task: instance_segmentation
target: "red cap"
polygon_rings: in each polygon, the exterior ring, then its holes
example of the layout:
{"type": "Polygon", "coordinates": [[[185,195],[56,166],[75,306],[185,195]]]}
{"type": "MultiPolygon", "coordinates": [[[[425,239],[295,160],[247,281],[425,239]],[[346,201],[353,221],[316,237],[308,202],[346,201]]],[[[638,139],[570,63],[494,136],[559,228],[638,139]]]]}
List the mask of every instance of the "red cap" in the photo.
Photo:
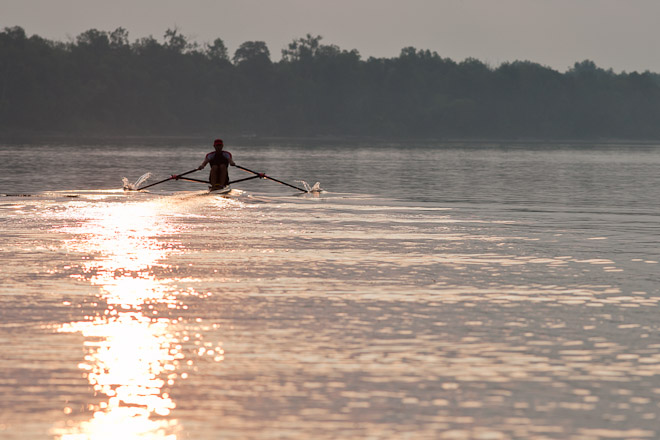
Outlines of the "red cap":
{"type": "Polygon", "coordinates": [[[213,145],[214,147],[219,145],[223,145],[224,146],[223,140],[221,139],[215,139],[213,145]]]}

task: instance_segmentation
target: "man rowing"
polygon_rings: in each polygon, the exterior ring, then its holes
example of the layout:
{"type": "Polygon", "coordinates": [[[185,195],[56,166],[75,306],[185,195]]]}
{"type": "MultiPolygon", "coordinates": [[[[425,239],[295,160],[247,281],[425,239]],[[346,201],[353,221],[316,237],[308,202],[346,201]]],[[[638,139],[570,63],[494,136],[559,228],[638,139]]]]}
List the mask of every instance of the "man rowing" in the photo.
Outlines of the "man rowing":
{"type": "Polygon", "coordinates": [[[202,163],[198,168],[198,170],[202,170],[207,164],[211,165],[209,180],[211,186],[211,190],[217,190],[225,187],[229,184],[228,165],[236,166],[229,151],[223,151],[224,144],[222,139],[215,139],[213,144],[215,151],[208,153],[202,163]]]}

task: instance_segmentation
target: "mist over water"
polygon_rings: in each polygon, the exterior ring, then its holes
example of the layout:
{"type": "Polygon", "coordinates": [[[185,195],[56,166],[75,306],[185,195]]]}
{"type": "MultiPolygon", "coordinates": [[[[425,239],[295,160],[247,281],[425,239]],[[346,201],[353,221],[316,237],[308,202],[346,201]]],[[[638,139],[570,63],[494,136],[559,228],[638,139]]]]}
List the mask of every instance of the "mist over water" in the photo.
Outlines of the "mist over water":
{"type": "MultiPolygon", "coordinates": [[[[366,145],[343,143],[228,146],[238,164],[293,184],[318,182],[327,192],[306,195],[272,181],[257,179],[238,184],[230,198],[205,194],[205,185],[181,181],[162,183],[146,193],[123,192],[122,177],[133,183],[146,172],[154,173],[147,184],[196,167],[210,149],[206,144],[126,143],[0,145],[0,223],[3,231],[0,252],[0,437],[10,439],[392,438],[589,439],[657,438],[660,359],[657,313],[660,296],[660,208],[658,200],[660,148],[646,145],[366,145]],[[35,168],[29,157],[47,158],[47,168],[35,168]]],[[[232,180],[249,174],[230,167],[232,180]]],[[[192,175],[206,180],[207,170],[192,175]]]]}

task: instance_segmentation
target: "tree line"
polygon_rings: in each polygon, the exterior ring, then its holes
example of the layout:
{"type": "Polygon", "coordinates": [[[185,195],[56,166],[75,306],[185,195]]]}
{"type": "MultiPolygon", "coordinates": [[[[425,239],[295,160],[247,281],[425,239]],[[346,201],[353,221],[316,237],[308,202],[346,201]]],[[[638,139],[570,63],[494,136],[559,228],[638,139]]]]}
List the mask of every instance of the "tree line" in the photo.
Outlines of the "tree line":
{"type": "Polygon", "coordinates": [[[28,37],[22,27],[9,27],[0,32],[0,133],[49,133],[137,135],[176,135],[215,134],[279,136],[375,136],[454,138],[496,138],[593,139],[597,138],[660,139],[660,75],[649,72],[615,73],[587,61],[578,62],[564,73],[530,61],[506,62],[494,68],[474,58],[457,62],[431,51],[405,47],[397,58],[362,58],[357,50],[344,50],[334,45],[323,44],[320,36],[307,35],[288,44],[278,62],[273,62],[268,46],[262,41],[243,42],[231,56],[221,38],[203,45],[190,40],[177,29],[168,29],[160,41],[150,36],[132,41],[123,27],[110,32],[90,29],[69,42],[51,41],[35,35],[28,37]]]}

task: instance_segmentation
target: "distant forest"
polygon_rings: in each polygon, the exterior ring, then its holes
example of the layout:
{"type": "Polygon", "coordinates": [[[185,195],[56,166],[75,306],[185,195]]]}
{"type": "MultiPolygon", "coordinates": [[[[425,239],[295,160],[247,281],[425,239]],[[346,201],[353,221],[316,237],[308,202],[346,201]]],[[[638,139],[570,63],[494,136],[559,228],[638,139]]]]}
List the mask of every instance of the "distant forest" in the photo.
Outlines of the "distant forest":
{"type": "Polygon", "coordinates": [[[50,41],[35,35],[28,37],[22,27],[9,27],[0,32],[0,134],[25,134],[186,135],[334,136],[533,139],[660,139],[660,75],[648,72],[617,73],[597,67],[592,61],[578,62],[564,73],[529,61],[506,62],[495,68],[473,58],[457,62],[430,51],[407,47],[396,58],[362,58],[358,51],[322,44],[322,37],[309,35],[292,41],[282,52],[281,60],[274,62],[264,41],[245,41],[231,56],[221,38],[203,45],[189,40],[176,29],[167,29],[161,42],[151,36],[130,42],[127,30],[119,28],[111,32],[90,29],[69,42],[50,41]]]}

